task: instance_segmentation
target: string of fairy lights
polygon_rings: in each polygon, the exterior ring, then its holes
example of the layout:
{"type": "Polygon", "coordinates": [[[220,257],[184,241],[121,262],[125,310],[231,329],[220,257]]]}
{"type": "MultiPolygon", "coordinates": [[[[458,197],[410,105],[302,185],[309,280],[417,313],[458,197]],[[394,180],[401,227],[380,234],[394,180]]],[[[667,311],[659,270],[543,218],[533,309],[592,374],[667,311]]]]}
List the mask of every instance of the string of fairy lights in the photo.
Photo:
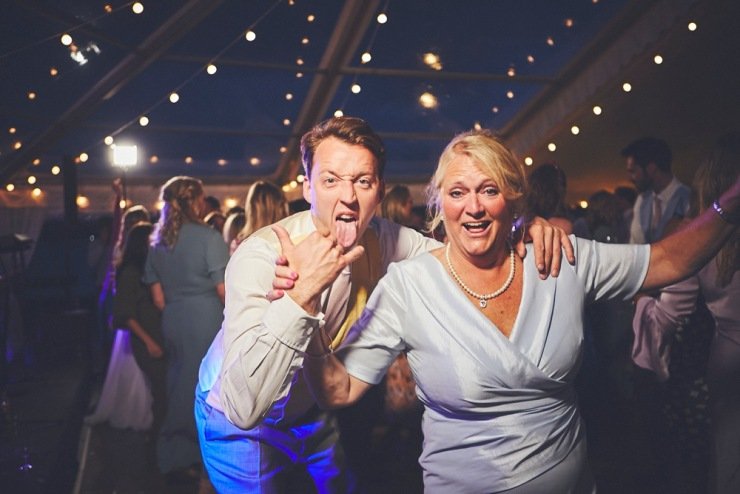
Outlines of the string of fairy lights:
{"type": "MultiPolygon", "coordinates": [[[[272,14],[282,2],[292,7],[298,0],[277,0],[210,58],[205,65],[200,66],[181,82],[153,103],[140,111],[136,117],[126,122],[80,152],[74,159],[80,166],[89,160],[88,150],[101,144],[110,147],[116,147],[116,137],[134,124],[145,128],[151,121],[151,115],[161,105],[182,103],[181,93],[185,87],[201,76],[217,76],[219,63],[226,52],[239,42],[253,43],[258,39],[262,22],[272,14]]],[[[92,24],[104,17],[130,10],[136,15],[142,15],[145,11],[144,2],[131,1],[115,7],[110,4],[103,4],[103,14],[58,33],[34,41],[24,46],[0,54],[0,60],[50,42],[60,42],[69,49],[71,59],[80,66],[86,64],[89,57],[101,54],[95,43],[91,42],[82,46],[76,44],[73,36],[76,31],[92,24]]],[[[390,0],[386,0],[376,16],[375,23],[359,56],[359,64],[364,65],[373,63],[375,43],[383,28],[391,19],[390,0]]],[[[43,196],[39,174],[32,171],[41,164],[41,157],[32,159],[24,183],[10,181],[4,185],[4,193],[30,193],[31,197],[38,199],[43,196]]],[[[352,97],[357,97],[362,91],[359,75],[355,73],[340,104],[332,113],[336,116],[342,116],[352,97]]],[[[440,108],[440,99],[429,86],[416,96],[418,105],[426,109],[432,110],[440,108]]],[[[430,71],[444,71],[444,62],[439,54],[432,51],[426,51],[419,54],[421,61],[430,71]]],[[[502,102],[490,103],[490,112],[497,115],[505,103],[516,98],[513,89],[507,89],[502,96],[502,102]]],[[[10,152],[22,149],[23,140],[15,137],[21,132],[16,126],[11,126],[6,130],[11,139],[10,152]]],[[[302,79],[307,70],[305,66],[305,55],[300,53],[295,60],[296,69],[295,78],[302,79]]],[[[283,185],[283,190],[289,191],[297,187],[305,178],[299,174],[295,179],[283,185]]],[[[516,81],[517,69],[515,62],[506,68],[506,74],[512,81],[516,81]]],[[[564,28],[571,29],[578,25],[575,19],[569,17],[562,21],[564,28]]],[[[246,161],[252,166],[261,166],[264,158],[252,156],[246,161]]],[[[597,104],[592,107],[593,116],[602,116],[606,109],[597,104]]],[[[622,81],[620,89],[626,93],[634,90],[630,81],[622,81]]],[[[550,47],[556,46],[555,36],[549,35],[542,41],[550,47]]],[[[299,47],[307,47],[311,42],[309,36],[300,36],[299,47]]],[[[60,165],[53,163],[49,170],[52,176],[61,174],[60,165]]],[[[59,77],[61,70],[57,67],[49,67],[49,77],[59,77]]],[[[284,96],[286,101],[292,101],[296,98],[294,90],[287,90],[284,96]]],[[[535,64],[535,57],[531,52],[524,57],[527,65],[535,64]]],[[[549,152],[557,151],[557,142],[551,141],[545,145],[549,152]]],[[[282,116],[282,126],[287,127],[292,125],[291,116],[282,116]]],[[[570,129],[571,135],[578,135],[582,130],[575,122],[570,129]]],[[[197,160],[192,156],[186,156],[182,159],[185,165],[192,165],[197,160]]],[[[309,13],[306,17],[306,23],[310,24],[316,22],[317,14],[309,13]]],[[[663,54],[655,54],[653,60],[656,65],[663,64],[663,54]]],[[[38,96],[36,90],[28,90],[27,98],[32,101],[38,96]]],[[[531,156],[524,156],[524,165],[530,166],[535,162],[531,156]]],[[[688,31],[697,31],[698,25],[693,21],[687,24],[688,31]]],[[[149,163],[156,163],[159,159],[155,152],[149,156],[149,163]]],[[[83,208],[88,201],[81,195],[77,203],[83,208]]],[[[229,164],[226,159],[217,159],[217,165],[224,166],[229,164]]],[[[474,121],[472,127],[481,128],[480,122],[474,121]]],[[[278,149],[281,154],[286,152],[286,148],[282,146],[278,149]]],[[[591,0],[594,5],[600,0],[591,0]]]]}

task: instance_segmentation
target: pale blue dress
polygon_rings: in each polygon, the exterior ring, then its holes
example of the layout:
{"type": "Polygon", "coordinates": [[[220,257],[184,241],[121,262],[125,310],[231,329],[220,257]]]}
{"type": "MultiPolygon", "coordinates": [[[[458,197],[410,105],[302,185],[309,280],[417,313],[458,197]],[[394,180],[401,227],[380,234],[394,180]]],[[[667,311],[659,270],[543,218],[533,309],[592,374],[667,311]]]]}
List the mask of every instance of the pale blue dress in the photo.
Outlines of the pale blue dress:
{"type": "Polygon", "coordinates": [[[497,330],[448,275],[443,265],[429,253],[392,265],[371,296],[361,319],[353,328],[350,344],[340,353],[350,374],[364,381],[377,384],[399,351],[406,351],[417,385],[417,394],[425,408],[423,420],[424,444],[420,462],[424,472],[425,491],[433,493],[534,492],[591,492],[593,488],[586,461],[585,434],[577,406],[573,383],[579,368],[583,338],[583,312],[585,303],[603,298],[632,296],[640,287],[647,271],[650,246],[602,244],[572,237],[576,252],[577,266],[564,266],[558,278],[539,280],[531,251],[524,262],[523,300],[509,340],[497,330]]]}
{"type": "Polygon", "coordinates": [[[224,273],[228,258],[228,248],[220,234],[209,226],[187,223],[181,227],[176,244],[172,250],[159,247],[149,249],[143,281],[147,284],[161,282],[165,297],[165,306],[162,316],[162,324],[167,362],[167,413],[157,441],[157,459],[160,470],[164,473],[200,462],[200,455],[195,424],[193,404],[200,363],[221,325],[223,318],[223,305],[216,291],[216,285],[224,282],[224,273]]]}

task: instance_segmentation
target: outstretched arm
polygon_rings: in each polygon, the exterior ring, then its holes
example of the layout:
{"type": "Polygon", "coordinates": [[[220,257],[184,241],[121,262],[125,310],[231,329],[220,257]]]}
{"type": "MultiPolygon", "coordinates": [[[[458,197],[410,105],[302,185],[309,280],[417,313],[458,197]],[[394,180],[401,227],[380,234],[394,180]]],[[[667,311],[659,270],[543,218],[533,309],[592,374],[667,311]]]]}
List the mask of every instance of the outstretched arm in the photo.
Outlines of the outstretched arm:
{"type": "Polygon", "coordinates": [[[652,245],[648,272],[640,290],[649,290],[656,289],[681,280],[696,272],[717,253],[727,239],[737,232],[740,216],[740,177],[734,185],[719,198],[718,203],[723,211],[724,220],[714,208],[709,208],[687,225],[671,235],[652,245]]]}

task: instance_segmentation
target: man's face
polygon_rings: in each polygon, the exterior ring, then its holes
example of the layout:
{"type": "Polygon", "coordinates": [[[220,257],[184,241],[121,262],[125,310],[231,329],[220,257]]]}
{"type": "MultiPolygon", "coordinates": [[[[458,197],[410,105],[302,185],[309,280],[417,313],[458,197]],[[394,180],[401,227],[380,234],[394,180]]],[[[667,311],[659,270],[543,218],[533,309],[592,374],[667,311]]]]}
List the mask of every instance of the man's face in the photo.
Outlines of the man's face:
{"type": "Polygon", "coordinates": [[[651,185],[651,182],[647,174],[645,169],[635,162],[633,157],[629,156],[626,160],[626,169],[628,178],[635,186],[639,192],[643,192],[649,189],[651,185]]]}
{"type": "Polygon", "coordinates": [[[303,196],[310,204],[314,222],[319,230],[329,230],[345,248],[351,247],[365,231],[382,197],[383,183],[378,177],[377,161],[371,152],[363,147],[346,143],[334,137],[330,137],[321,142],[316,149],[310,176],[303,184],[303,196]]]}

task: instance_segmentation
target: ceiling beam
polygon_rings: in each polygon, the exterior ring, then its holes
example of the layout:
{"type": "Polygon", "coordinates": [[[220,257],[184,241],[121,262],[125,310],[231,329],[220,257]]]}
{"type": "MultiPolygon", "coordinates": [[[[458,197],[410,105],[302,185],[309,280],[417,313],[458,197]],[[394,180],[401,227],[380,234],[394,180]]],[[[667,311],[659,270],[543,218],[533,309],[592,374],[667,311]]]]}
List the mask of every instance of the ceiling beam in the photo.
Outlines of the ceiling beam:
{"type": "Polygon", "coordinates": [[[50,146],[83,122],[87,118],[106,100],[114,96],[118,91],[135,78],[147,67],[163,55],[172,45],[209,15],[224,0],[189,0],[181,9],[174,14],[100,80],[51,125],[16,152],[9,155],[0,161],[0,182],[5,182],[50,146]]]}
{"type": "Polygon", "coordinates": [[[300,164],[300,136],[323,118],[335,94],[343,76],[340,70],[349,63],[377,11],[379,0],[346,0],[326,49],[319,64],[320,71],[314,77],[304,102],[293,125],[292,136],[286,146],[286,150],[277,166],[275,174],[270,178],[279,184],[292,179],[297,175],[300,164]]]}

